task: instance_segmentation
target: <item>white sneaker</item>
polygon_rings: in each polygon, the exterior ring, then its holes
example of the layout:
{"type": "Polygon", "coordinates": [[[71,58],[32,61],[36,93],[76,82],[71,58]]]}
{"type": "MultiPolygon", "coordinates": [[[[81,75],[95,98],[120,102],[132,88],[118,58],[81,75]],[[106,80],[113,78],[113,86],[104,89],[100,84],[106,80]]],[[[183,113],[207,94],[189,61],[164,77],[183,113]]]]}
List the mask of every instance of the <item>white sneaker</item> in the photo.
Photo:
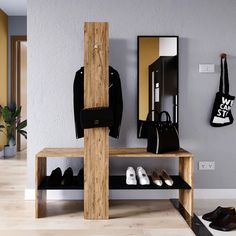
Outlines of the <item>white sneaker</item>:
{"type": "Polygon", "coordinates": [[[137,185],[137,183],[135,171],[133,167],[128,167],[126,171],[126,184],[129,185],[137,185]]]}
{"type": "Polygon", "coordinates": [[[140,185],[149,185],[150,183],[150,181],[145,170],[144,171],[143,167],[137,167],[137,176],[139,180],[140,185]]]}
{"type": "Polygon", "coordinates": [[[164,180],[164,181],[168,186],[172,186],[174,182],[173,181],[171,177],[169,176],[165,170],[162,170],[161,175],[161,176],[164,180]]]}

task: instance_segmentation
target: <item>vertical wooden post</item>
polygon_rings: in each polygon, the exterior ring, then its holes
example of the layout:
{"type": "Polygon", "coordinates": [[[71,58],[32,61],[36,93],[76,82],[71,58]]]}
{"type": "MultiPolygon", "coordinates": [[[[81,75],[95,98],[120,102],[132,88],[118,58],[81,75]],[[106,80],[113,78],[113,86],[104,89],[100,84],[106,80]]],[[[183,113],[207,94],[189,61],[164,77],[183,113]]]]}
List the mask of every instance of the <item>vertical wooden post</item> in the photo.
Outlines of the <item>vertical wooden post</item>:
{"type": "MultiPolygon", "coordinates": [[[[84,207],[84,215],[85,219],[109,219],[109,186],[108,182],[109,176],[108,168],[109,154],[109,145],[108,128],[94,128],[84,130],[84,207]]],[[[108,80],[108,23],[86,22],[84,26],[84,108],[107,106],[109,105],[108,88],[109,81],[108,80]]]]}
{"type": "Polygon", "coordinates": [[[186,183],[187,182],[191,187],[191,189],[183,189],[179,190],[179,198],[180,202],[189,214],[189,215],[193,216],[193,156],[191,155],[188,157],[179,157],[179,173],[180,175],[186,183]]]}
{"type": "Polygon", "coordinates": [[[42,217],[46,215],[46,202],[47,198],[46,194],[46,190],[38,190],[38,187],[41,182],[46,175],[47,164],[47,160],[46,157],[37,157],[36,155],[35,169],[36,173],[35,180],[35,217],[38,218],[42,217]]]}

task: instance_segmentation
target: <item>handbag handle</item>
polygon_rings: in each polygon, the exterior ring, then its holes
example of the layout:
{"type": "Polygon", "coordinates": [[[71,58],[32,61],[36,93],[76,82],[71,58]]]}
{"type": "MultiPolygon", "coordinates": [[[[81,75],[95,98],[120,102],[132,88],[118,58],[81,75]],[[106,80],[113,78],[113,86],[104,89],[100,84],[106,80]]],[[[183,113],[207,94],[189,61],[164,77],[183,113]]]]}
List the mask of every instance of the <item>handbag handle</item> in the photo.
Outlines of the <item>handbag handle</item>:
{"type": "Polygon", "coordinates": [[[171,118],[168,112],[167,111],[163,111],[159,113],[158,122],[161,122],[162,115],[165,114],[166,118],[166,122],[169,123],[171,123],[171,118]]]}
{"type": "Polygon", "coordinates": [[[157,114],[157,117],[159,117],[159,112],[156,110],[153,110],[149,111],[149,112],[146,118],[146,121],[151,121],[151,116],[153,112],[157,114]]]}
{"type": "Polygon", "coordinates": [[[221,57],[221,68],[220,81],[219,90],[222,94],[223,92],[223,87],[224,85],[225,94],[229,94],[229,85],[228,70],[226,55],[225,57],[221,57]],[[224,64],[224,76],[223,73],[223,58],[225,59],[224,64]]]}

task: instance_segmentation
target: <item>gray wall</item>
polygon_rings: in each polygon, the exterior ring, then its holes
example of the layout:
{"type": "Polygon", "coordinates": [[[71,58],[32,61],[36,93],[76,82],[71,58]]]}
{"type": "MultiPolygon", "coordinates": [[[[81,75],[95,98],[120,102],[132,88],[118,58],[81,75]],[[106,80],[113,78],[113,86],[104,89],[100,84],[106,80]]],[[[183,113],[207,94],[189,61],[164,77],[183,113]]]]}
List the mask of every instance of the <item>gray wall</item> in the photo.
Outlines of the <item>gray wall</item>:
{"type": "MultiPolygon", "coordinates": [[[[236,0],[201,0],[197,1],[191,0],[134,0],[126,1],[106,0],[102,1],[88,0],[60,0],[40,0],[36,1],[28,0],[28,48],[29,52],[28,91],[28,187],[32,189],[34,181],[34,154],[44,147],[83,147],[83,141],[75,139],[73,116],[72,89],[75,71],[83,64],[83,25],[85,21],[108,21],[110,25],[110,63],[119,71],[122,82],[124,106],[124,112],[120,140],[111,139],[111,146],[129,147],[146,146],[146,141],[136,139],[137,76],[136,69],[137,63],[136,58],[137,48],[136,39],[137,35],[179,35],[180,39],[179,52],[180,65],[179,70],[180,135],[181,146],[195,154],[195,188],[235,188],[236,164],[236,152],[234,147],[236,138],[236,124],[222,128],[212,128],[209,124],[209,119],[215,94],[218,87],[219,73],[209,74],[199,74],[198,69],[198,63],[215,63],[219,67],[219,53],[224,52],[229,53],[229,73],[231,80],[231,93],[236,95],[236,26],[236,0]],[[216,171],[200,171],[196,169],[199,160],[216,160],[216,171]]],[[[176,172],[176,164],[170,160],[163,162],[156,160],[136,159],[111,159],[111,172],[123,172],[128,165],[144,165],[149,171],[154,166],[161,168],[163,166],[172,173],[176,172]]],[[[76,172],[82,163],[74,163],[64,160],[59,162],[49,163],[49,170],[60,164],[64,169],[71,164],[76,172]]],[[[236,115],[236,105],[232,113],[236,115]]]]}
{"type": "Polygon", "coordinates": [[[9,60],[8,67],[8,76],[9,74],[8,81],[8,100],[10,100],[11,94],[11,79],[10,81],[11,75],[11,36],[23,35],[27,35],[27,17],[25,16],[9,16],[8,19],[8,36],[9,40],[8,55],[8,62],[9,60]]]}

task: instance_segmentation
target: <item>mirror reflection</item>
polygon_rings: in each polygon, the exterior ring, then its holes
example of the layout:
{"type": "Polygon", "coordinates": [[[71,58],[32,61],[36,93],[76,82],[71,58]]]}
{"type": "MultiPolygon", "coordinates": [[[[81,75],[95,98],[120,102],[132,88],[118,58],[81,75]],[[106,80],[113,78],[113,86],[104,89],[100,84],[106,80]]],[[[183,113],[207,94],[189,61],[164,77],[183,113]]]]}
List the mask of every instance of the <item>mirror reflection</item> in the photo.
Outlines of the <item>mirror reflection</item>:
{"type": "MultiPolygon", "coordinates": [[[[178,128],[178,36],[138,36],[138,138],[139,134],[140,122],[146,120],[148,114],[150,110],[164,111],[168,111],[174,124],[178,128]]],[[[153,113],[150,119],[155,120],[155,113],[153,113]]]]}

